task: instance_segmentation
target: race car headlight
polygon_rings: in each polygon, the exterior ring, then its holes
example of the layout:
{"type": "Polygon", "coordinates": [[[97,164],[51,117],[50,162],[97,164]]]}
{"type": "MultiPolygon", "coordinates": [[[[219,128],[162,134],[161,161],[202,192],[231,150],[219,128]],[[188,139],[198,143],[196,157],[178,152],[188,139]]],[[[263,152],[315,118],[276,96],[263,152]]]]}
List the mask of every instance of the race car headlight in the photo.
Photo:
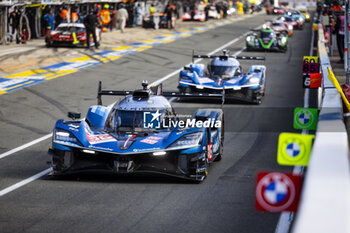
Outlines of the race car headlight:
{"type": "Polygon", "coordinates": [[[307,14],[305,17],[307,19],[311,18],[309,17],[311,16],[307,14]]]}
{"type": "Polygon", "coordinates": [[[70,132],[60,129],[56,129],[54,133],[54,140],[57,141],[65,142],[76,143],[78,142],[74,135],[73,136],[70,132]]]}
{"type": "Polygon", "coordinates": [[[288,25],[288,29],[291,30],[293,30],[293,26],[292,25],[288,25]]]}
{"type": "Polygon", "coordinates": [[[185,135],[180,138],[175,142],[169,146],[169,149],[181,149],[193,147],[198,146],[200,146],[202,141],[203,135],[203,133],[201,132],[196,132],[198,133],[193,133],[185,135]]]}
{"type": "Polygon", "coordinates": [[[259,83],[260,79],[257,77],[253,77],[249,79],[249,82],[255,84],[259,83]]]}
{"type": "Polygon", "coordinates": [[[284,45],[285,44],[287,40],[286,37],[282,37],[281,39],[280,37],[279,43],[280,45],[284,45]]]}
{"type": "Polygon", "coordinates": [[[254,36],[248,36],[246,37],[246,41],[248,44],[252,44],[254,41],[254,36]]]}

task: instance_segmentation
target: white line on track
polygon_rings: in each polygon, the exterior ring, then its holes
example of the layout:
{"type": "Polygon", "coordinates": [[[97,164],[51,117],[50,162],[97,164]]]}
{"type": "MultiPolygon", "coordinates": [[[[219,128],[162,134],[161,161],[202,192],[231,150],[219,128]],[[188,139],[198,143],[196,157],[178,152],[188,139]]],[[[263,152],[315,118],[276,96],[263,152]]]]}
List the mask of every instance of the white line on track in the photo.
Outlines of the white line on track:
{"type": "Polygon", "coordinates": [[[49,168],[28,178],[6,188],[0,191],[0,197],[3,196],[8,193],[21,187],[47,174],[52,171],[52,168],[49,168]]]}
{"type": "MultiPolygon", "coordinates": [[[[52,168],[49,168],[36,174],[28,178],[17,183],[2,190],[0,190],[0,197],[6,195],[6,194],[15,190],[37,179],[38,179],[52,171],[52,168]]],[[[52,133],[49,134],[44,136],[21,146],[13,149],[0,155],[0,159],[15,153],[31,146],[47,139],[51,137],[52,133]]],[[[245,37],[249,32],[247,32],[242,35],[236,38],[216,49],[207,54],[208,55],[212,55],[233,44],[237,42],[241,39],[245,37]]],[[[181,68],[150,84],[150,87],[154,85],[159,84],[168,79],[174,75],[180,72],[182,68],[181,68]]],[[[241,53],[246,49],[242,47],[242,49],[236,52],[233,56],[236,56],[241,53]]],[[[203,59],[199,59],[195,60],[195,64],[196,63],[202,60],[203,59]]],[[[175,98],[170,99],[171,103],[172,102],[177,98],[173,97],[175,98]]]]}
{"type": "Polygon", "coordinates": [[[10,155],[27,148],[38,143],[47,139],[51,137],[52,135],[52,133],[51,133],[49,134],[48,134],[44,136],[30,142],[18,147],[4,153],[0,154],[0,159],[4,158],[5,157],[10,155]]]}

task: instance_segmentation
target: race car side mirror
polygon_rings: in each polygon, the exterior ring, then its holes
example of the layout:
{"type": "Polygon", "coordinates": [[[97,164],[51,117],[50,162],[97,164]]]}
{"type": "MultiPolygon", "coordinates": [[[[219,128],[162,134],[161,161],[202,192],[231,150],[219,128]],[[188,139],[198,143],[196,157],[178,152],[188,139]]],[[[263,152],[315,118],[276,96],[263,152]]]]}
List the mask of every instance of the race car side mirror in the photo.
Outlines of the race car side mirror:
{"type": "Polygon", "coordinates": [[[68,117],[74,120],[77,119],[81,118],[81,113],[73,112],[68,112],[68,117]]]}

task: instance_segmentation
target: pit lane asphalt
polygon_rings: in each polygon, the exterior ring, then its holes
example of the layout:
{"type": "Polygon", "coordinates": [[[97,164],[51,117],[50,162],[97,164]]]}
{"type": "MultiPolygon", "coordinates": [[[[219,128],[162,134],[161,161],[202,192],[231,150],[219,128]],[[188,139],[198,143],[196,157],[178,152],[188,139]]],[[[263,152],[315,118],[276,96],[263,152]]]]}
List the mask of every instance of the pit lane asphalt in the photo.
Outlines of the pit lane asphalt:
{"type": "MultiPolygon", "coordinates": [[[[291,168],[278,166],[276,160],[278,131],[291,131],[292,117],[289,113],[293,107],[303,107],[303,90],[301,84],[301,67],[303,54],[308,56],[311,26],[307,25],[303,31],[295,31],[295,35],[289,41],[289,49],[287,53],[261,53],[243,52],[244,55],[265,55],[267,70],[267,89],[262,105],[256,106],[233,102],[225,105],[225,120],[226,126],[224,156],[223,160],[210,166],[208,178],[201,184],[192,184],[174,179],[154,176],[140,177],[121,177],[98,175],[69,176],[61,180],[45,176],[0,198],[0,232],[249,232],[274,232],[279,215],[254,211],[254,188],[256,172],[264,170],[281,171],[291,171],[291,168]],[[256,124],[253,128],[251,122],[256,124]]],[[[28,88],[0,96],[0,128],[2,133],[0,137],[0,154],[49,133],[58,118],[65,118],[67,111],[79,111],[85,114],[89,106],[96,103],[97,80],[102,80],[104,88],[132,90],[139,87],[142,80],[154,81],[190,62],[192,50],[205,54],[259,25],[268,17],[264,15],[248,19],[243,23],[235,23],[139,53],[105,64],[28,88]]],[[[48,168],[45,162],[50,159],[46,153],[51,141],[47,140],[0,160],[0,190],[48,168]]],[[[174,102],[174,108],[184,107],[194,110],[199,107],[220,106],[211,102],[197,101],[193,103],[174,102]]],[[[176,90],[177,75],[164,83],[164,90],[176,90]]],[[[234,53],[244,47],[244,39],[228,47],[234,53]]],[[[114,99],[106,97],[104,103],[111,104],[114,99]]],[[[241,62],[244,68],[255,62],[241,62]]]]}

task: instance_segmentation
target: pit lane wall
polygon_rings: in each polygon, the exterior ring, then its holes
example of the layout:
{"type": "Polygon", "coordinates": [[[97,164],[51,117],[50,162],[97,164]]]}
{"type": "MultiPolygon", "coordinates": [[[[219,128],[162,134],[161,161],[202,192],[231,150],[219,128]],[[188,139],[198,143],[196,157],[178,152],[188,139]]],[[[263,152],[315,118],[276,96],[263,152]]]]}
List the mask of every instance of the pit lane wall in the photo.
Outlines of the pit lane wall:
{"type": "Polygon", "coordinates": [[[305,176],[301,199],[295,222],[292,229],[292,233],[327,233],[331,232],[336,233],[350,233],[350,178],[348,137],[343,119],[342,101],[339,93],[328,78],[328,72],[327,67],[331,67],[330,62],[324,42],[324,36],[323,25],[319,23],[318,30],[318,51],[323,79],[323,84],[321,97],[319,119],[314,143],[308,167],[305,176]]]}

